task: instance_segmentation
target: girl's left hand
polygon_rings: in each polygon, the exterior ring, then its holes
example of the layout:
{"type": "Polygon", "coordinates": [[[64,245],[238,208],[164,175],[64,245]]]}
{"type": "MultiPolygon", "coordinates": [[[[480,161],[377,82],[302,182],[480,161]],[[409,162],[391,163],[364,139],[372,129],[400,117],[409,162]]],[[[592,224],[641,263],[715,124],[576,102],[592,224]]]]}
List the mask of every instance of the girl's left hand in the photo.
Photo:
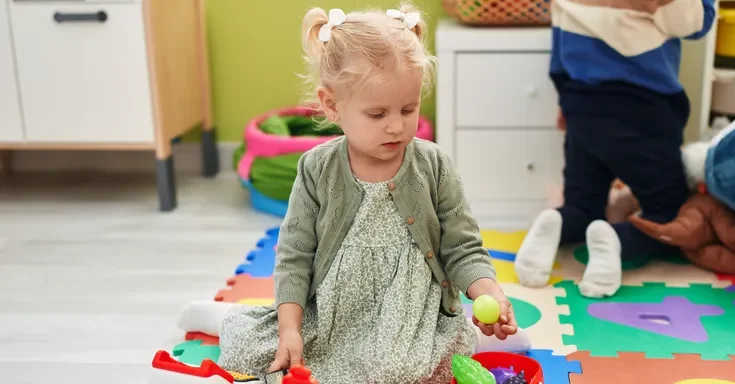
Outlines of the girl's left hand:
{"type": "Polygon", "coordinates": [[[502,289],[495,280],[489,279],[481,279],[474,282],[468,289],[468,295],[473,300],[482,295],[489,295],[496,299],[500,306],[500,315],[498,321],[493,324],[485,324],[480,322],[473,314],[472,319],[473,323],[480,329],[482,333],[488,336],[495,336],[500,340],[505,340],[507,337],[516,333],[518,328],[511,303],[505,295],[502,289]]]}

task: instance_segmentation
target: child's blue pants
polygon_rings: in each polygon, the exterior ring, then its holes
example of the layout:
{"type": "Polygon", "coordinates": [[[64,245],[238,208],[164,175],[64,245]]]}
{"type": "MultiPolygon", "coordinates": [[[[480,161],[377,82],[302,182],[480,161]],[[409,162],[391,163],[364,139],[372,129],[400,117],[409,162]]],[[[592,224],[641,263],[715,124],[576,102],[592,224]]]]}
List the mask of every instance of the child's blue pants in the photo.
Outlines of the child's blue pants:
{"type": "MultiPolygon", "coordinates": [[[[629,186],[640,204],[643,218],[662,223],[673,219],[690,194],[681,155],[683,133],[689,114],[689,104],[686,94],[664,95],[631,85],[619,83],[588,85],[568,80],[560,90],[560,102],[567,126],[565,145],[564,194],[565,205],[559,209],[563,218],[561,244],[584,242],[586,229],[592,221],[605,218],[605,212],[612,181],[617,177],[629,186]]],[[[677,256],[680,250],[650,238],[626,222],[613,225],[621,241],[623,262],[643,258],[677,256]]]]}

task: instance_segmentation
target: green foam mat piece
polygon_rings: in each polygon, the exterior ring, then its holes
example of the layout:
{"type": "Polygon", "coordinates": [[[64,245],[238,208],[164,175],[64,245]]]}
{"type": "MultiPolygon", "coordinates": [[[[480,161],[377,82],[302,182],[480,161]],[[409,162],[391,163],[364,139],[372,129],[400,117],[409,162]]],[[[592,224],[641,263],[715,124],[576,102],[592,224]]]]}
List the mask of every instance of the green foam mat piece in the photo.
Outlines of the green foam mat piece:
{"type": "Polygon", "coordinates": [[[529,328],[534,325],[540,320],[542,315],[540,310],[535,306],[527,302],[517,298],[509,297],[509,301],[510,301],[519,327],[525,329],[529,328]]]}
{"type": "MultiPolygon", "coordinates": [[[[657,257],[646,257],[631,261],[626,261],[622,263],[622,270],[630,270],[640,268],[646,265],[652,260],[656,259],[663,260],[662,258],[657,257]]],[[[586,245],[582,245],[574,249],[574,258],[579,262],[586,265],[589,258],[589,254],[586,245]]],[[[683,257],[674,257],[665,259],[666,261],[671,263],[683,265],[690,264],[688,260],[683,257]]]]}
{"type": "Polygon", "coordinates": [[[218,360],[220,354],[220,350],[219,346],[207,345],[201,345],[203,340],[191,340],[179,344],[174,347],[172,352],[173,356],[177,357],[180,362],[196,366],[200,366],[205,359],[209,359],[216,363],[218,360]]]}
{"type": "MultiPolygon", "coordinates": [[[[588,351],[591,356],[608,357],[618,357],[617,352],[644,352],[647,358],[674,358],[673,354],[699,354],[703,360],[728,360],[730,355],[735,355],[735,343],[733,343],[733,324],[735,324],[735,292],[731,292],[705,284],[693,284],[689,287],[668,287],[663,283],[645,283],[641,286],[622,286],[614,296],[604,299],[593,299],[581,296],[577,285],[571,281],[564,281],[554,285],[566,290],[566,297],[556,297],[557,305],[569,305],[569,315],[559,315],[560,323],[573,325],[573,335],[563,335],[564,345],[575,345],[579,350],[588,351]],[[588,307],[594,303],[620,303],[661,304],[667,296],[685,298],[694,304],[715,306],[722,309],[723,313],[719,315],[701,315],[699,320],[707,335],[706,342],[693,342],[594,317],[589,314],[588,307]]],[[[672,325],[678,319],[670,319],[672,325]]]]}

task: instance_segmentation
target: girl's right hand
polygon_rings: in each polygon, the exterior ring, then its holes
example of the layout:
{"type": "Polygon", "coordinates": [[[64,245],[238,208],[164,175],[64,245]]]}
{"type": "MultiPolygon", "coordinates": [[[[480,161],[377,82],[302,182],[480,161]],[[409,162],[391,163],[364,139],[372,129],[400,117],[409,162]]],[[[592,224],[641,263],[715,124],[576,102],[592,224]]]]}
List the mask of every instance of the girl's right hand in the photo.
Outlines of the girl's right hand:
{"type": "Polygon", "coordinates": [[[288,369],[295,365],[300,365],[304,366],[305,362],[303,358],[303,338],[298,330],[283,331],[279,337],[279,343],[275,358],[268,372],[274,372],[283,369],[288,369]]]}

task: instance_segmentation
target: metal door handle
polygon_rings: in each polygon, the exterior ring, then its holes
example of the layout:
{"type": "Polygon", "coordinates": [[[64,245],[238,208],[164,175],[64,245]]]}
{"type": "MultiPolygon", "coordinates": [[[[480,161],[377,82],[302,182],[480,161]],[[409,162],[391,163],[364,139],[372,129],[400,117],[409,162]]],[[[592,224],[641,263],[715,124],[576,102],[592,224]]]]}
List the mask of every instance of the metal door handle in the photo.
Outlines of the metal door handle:
{"type": "Polygon", "coordinates": [[[107,21],[108,17],[107,13],[104,11],[98,11],[100,12],[88,13],[73,13],[55,12],[53,17],[55,22],[59,23],[68,22],[98,22],[103,23],[107,21]]]}

